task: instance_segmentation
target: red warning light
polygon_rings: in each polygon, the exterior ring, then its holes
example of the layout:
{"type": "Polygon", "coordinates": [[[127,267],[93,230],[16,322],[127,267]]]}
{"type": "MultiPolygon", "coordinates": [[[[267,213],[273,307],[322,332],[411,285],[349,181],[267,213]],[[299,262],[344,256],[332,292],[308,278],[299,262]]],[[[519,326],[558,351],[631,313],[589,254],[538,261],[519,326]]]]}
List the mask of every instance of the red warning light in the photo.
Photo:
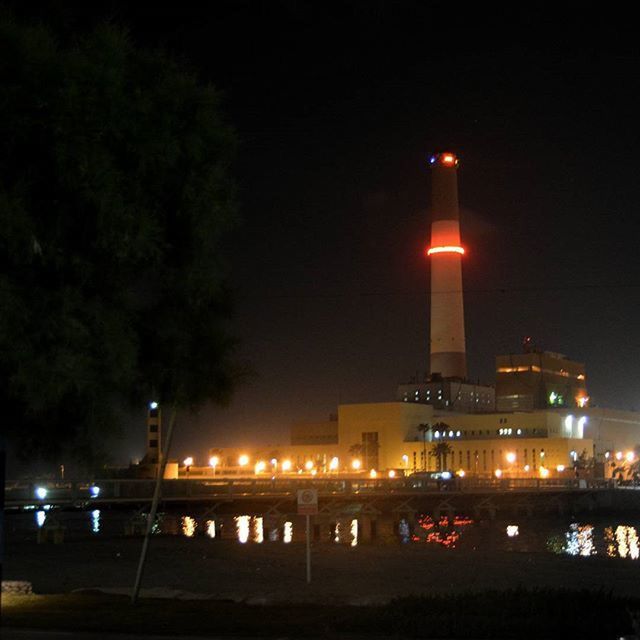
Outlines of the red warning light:
{"type": "Polygon", "coordinates": [[[454,245],[446,245],[444,246],[440,246],[432,247],[427,250],[427,255],[430,256],[435,254],[448,253],[456,253],[464,256],[465,250],[462,246],[454,245]]]}

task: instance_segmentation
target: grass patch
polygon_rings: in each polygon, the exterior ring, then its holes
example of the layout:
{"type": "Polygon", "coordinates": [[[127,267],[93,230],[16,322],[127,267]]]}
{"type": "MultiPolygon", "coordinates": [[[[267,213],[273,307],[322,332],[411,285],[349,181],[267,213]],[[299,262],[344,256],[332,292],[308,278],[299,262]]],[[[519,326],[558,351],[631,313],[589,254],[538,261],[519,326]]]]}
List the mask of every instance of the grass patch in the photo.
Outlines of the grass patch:
{"type": "Polygon", "coordinates": [[[640,599],[617,598],[607,592],[564,590],[535,590],[515,589],[506,591],[492,591],[451,596],[413,597],[398,599],[387,605],[366,607],[302,604],[260,606],[220,601],[190,601],[143,599],[133,608],[126,597],[97,594],[32,595],[28,596],[3,595],[2,624],[13,627],[162,634],[314,637],[359,634],[419,638],[544,638],[591,637],[614,638],[632,631],[628,610],[640,611],[640,599]]]}

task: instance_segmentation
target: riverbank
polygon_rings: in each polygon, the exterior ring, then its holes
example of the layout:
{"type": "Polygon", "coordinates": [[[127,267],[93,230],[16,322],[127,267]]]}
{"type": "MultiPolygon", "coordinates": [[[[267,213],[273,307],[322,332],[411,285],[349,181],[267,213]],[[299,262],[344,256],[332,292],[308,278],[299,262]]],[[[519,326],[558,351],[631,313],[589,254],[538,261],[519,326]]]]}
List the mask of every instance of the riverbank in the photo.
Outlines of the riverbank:
{"type": "MultiPolygon", "coordinates": [[[[640,579],[640,563],[626,559],[597,556],[588,557],[559,555],[543,552],[516,552],[488,548],[446,549],[439,545],[408,544],[347,546],[324,543],[314,545],[312,552],[312,584],[306,585],[305,544],[242,544],[229,540],[212,541],[203,537],[158,536],[152,539],[143,587],[201,594],[216,599],[237,602],[265,603],[382,604],[399,597],[460,594],[472,591],[501,590],[519,587],[537,589],[571,588],[606,591],[620,597],[635,597],[640,579]]],[[[13,538],[7,541],[4,574],[5,580],[29,580],[36,594],[63,594],[79,589],[102,588],[126,592],[133,584],[141,543],[141,538],[97,538],[66,541],[62,544],[38,544],[13,538]]]]}

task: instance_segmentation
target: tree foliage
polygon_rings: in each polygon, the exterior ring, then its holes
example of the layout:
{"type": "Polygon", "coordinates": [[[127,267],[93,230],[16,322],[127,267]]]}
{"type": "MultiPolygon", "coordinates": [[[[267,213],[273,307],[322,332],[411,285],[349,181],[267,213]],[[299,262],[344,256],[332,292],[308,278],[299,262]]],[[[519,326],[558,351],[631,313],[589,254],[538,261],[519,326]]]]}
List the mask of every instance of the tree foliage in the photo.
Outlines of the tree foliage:
{"type": "Polygon", "coordinates": [[[9,435],[19,440],[22,450],[52,452],[65,442],[89,443],[94,432],[109,429],[115,422],[114,406],[123,398],[142,402],[151,397],[183,407],[224,398],[233,383],[233,345],[228,328],[230,305],[220,253],[221,241],[237,219],[229,168],[235,145],[233,130],[222,120],[218,93],[161,53],[138,50],[122,29],[104,24],[73,43],[60,44],[47,28],[19,25],[7,14],[0,16],[0,39],[4,45],[0,63],[0,261],[0,391],[9,435]]]}

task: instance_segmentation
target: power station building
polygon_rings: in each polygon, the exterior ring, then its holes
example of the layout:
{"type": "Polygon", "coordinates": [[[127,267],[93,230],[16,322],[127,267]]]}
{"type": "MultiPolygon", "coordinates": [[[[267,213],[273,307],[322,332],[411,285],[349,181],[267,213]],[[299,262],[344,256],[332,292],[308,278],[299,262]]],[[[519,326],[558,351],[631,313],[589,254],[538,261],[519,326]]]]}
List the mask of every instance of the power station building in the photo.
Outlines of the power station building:
{"type": "Polygon", "coordinates": [[[429,160],[432,177],[431,238],[426,254],[431,263],[430,318],[430,371],[422,380],[414,379],[397,387],[395,402],[339,405],[335,418],[325,422],[293,425],[290,443],[273,447],[215,450],[221,469],[268,471],[272,469],[292,473],[322,473],[343,470],[393,473],[443,469],[483,476],[503,475],[543,477],[571,472],[587,459],[604,475],[616,458],[629,457],[640,442],[640,413],[590,407],[584,364],[570,360],[563,355],[536,349],[529,338],[525,338],[522,353],[497,356],[495,387],[467,380],[462,270],[462,261],[465,251],[460,234],[457,181],[458,159],[452,152],[434,154],[429,160]]]}

